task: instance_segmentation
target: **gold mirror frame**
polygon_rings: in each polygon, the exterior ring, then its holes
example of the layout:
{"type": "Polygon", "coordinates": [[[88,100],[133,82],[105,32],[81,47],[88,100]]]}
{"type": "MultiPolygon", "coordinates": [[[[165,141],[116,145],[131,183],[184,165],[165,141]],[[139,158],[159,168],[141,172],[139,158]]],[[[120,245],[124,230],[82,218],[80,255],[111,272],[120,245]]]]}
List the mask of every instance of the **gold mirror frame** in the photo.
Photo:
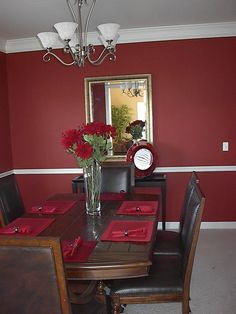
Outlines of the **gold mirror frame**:
{"type": "MultiPolygon", "coordinates": [[[[145,85],[145,90],[146,118],[146,127],[145,125],[146,131],[146,138],[147,142],[152,143],[153,141],[153,132],[152,109],[152,87],[151,74],[136,74],[134,75],[108,76],[102,77],[89,77],[84,79],[85,85],[85,101],[86,119],[86,123],[93,122],[94,120],[94,103],[92,91],[93,84],[101,84],[103,83],[107,85],[111,84],[115,85],[115,84],[120,86],[122,83],[126,83],[136,81],[143,81],[145,85]]],[[[122,158],[124,159],[126,157],[126,153],[115,155],[109,156],[113,159],[122,158]]],[[[104,118],[106,123],[109,124],[107,113],[106,113],[104,118]]],[[[107,99],[108,95],[104,95],[105,99],[107,99]]],[[[107,112],[107,107],[105,111],[107,112]]],[[[111,112],[111,107],[110,110],[111,112]]]]}

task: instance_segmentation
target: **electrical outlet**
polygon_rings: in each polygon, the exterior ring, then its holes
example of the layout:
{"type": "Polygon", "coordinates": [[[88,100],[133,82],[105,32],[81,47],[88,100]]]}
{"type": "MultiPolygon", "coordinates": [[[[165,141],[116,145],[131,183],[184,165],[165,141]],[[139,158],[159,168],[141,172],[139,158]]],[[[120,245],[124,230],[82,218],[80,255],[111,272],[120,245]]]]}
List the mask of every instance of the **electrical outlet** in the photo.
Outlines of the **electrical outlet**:
{"type": "Polygon", "coordinates": [[[229,151],[229,142],[223,142],[222,145],[222,151],[229,151]]]}

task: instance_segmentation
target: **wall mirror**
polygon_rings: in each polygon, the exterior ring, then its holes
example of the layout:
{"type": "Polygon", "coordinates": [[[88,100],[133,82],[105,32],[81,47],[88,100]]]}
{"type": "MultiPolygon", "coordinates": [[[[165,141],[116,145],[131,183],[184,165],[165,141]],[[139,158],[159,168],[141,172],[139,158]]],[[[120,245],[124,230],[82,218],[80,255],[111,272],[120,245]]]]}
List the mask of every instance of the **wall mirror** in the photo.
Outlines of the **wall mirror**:
{"type": "Polygon", "coordinates": [[[113,148],[109,156],[116,158],[125,157],[128,149],[136,141],[135,137],[146,141],[152,143],[153,139],[152,116],[152,99],[151,78],[151,74],[137,74],[135,75],[97,77],[93,77],[85,78],[85,95],[86,117],[86,122],[98,121],[115,126],[117,130],[117,137],[113,141],[112,146],[113,148]],[[143,127],[140,134],[136,136],[128,127],[136,120],[143,121],[142,125],[143,127]]]}

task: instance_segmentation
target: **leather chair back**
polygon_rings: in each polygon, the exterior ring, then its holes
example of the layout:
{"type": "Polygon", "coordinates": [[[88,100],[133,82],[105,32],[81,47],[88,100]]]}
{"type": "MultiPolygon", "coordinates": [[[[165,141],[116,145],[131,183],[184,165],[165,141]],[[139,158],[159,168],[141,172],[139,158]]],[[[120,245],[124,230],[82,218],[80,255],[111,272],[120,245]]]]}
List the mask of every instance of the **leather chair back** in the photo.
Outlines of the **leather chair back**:
{"type": "Polygon", "coordinates": [[[106,162],[108,163],[103,163],[102,168],[102,173],[101,192],[111,192],[118,193],[122,192],[131,193],[134,187],[134,165],[129,163],[124,163],[110,162],[106,162]]]}
{"type": "Polygon", "coordinates": [[[42,237],[33,238],[25,237],[18,238],[12,237],[0,237],[0,276],[1,280],[0,289],[0,294],[1,314],[19,313],[30,314],[43,314],[47,313],[54,314],[68,314],[72,312],[69,304],[65,279],[59,239],[42,237]]]}
{"type": "Polygon", "coordinates": [[[195,184],[199,184],[199,180],[197,175],[196,172],[192,172],[192,174],[188,182],[188,184],[185,193],[184,200],[182,206],[180,218],[180,222],[179,229],[180,233],[182,233],[182,231],[185,219],[187,209],[192,195],[195,184]]]}
{"type": "Polygon", "coordinates": [[[17,183],[15,175],[10,175],[0,179],[0,210],[2,214],[4,224],[8,224],[9,223],[20,216],[24,213],[24,206],[19,189],[17,183]]]}
{"type": "Polygon", "coordinates": [[[200,189],[199,185],[195,182],[193,185],[192,193],[188,205],[188,209],[187,209],[183,226],[181,236],[181,240],[183,251],[183,256],[182,254],[183,262],[183,273],[187,276],[189,271],[191,276],[193,261],[194,259],[196,246],[197,244],[201,221],[205,202],[205,198],[200,189]]]}

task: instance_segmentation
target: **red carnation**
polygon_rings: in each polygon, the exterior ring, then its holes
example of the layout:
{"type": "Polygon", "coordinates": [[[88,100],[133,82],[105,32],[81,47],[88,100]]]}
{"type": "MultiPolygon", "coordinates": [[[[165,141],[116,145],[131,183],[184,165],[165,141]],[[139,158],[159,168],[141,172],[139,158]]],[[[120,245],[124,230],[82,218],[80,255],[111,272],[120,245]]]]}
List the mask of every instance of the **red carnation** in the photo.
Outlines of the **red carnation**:
{"type": "Polygon", "coordinates": [[[66,130],[62,135],[62,137],[61,142],[63,146],[64,146],[66,150],[70,148],[75,144],[77,144],[80,140],[81,142],[82,135],[80,131],[81,130],[72,129],[68,129],[70,130],[66,130]]]}
{"type": "Polygon", "coordinates": [[[91,157],[93,150],[92,145],[91,147],[88,143],[84,142],[80,142],[75,150],[75,152],[77,155],[79,157],[83,159],[89,159],[91,157]]]}

